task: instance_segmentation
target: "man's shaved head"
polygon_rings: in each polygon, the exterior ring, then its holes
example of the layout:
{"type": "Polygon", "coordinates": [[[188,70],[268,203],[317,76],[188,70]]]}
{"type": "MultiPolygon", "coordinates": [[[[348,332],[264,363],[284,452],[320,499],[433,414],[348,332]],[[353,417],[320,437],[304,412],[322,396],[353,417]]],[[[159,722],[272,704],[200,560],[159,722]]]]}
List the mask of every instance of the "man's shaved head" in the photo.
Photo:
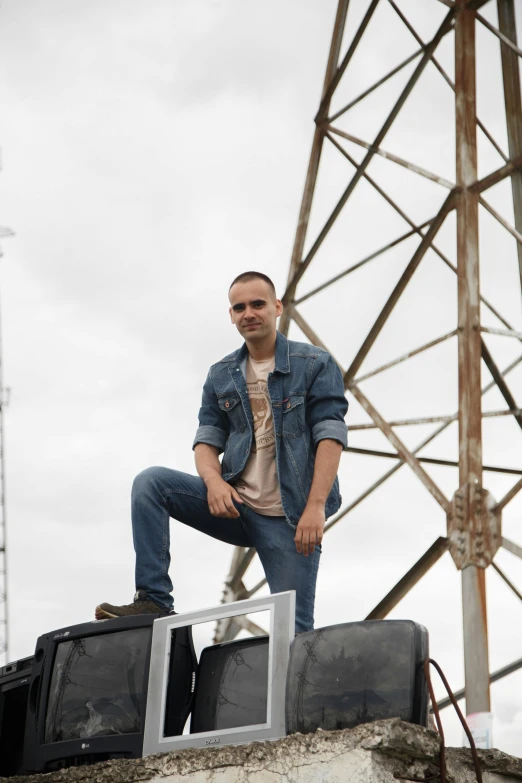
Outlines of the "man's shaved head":
{"type": "Polygon", "coordinates": [[[272,281],[268,276],[263,273],[254,271],[247,271],[237,276],[232,282],[229,288],[229,293],[233,286],[237,283],[250,282],[256,279],[262,280],[267,283],[273,293],[275,299],[276,297],[276,292],[275,287],[272,281]]]}

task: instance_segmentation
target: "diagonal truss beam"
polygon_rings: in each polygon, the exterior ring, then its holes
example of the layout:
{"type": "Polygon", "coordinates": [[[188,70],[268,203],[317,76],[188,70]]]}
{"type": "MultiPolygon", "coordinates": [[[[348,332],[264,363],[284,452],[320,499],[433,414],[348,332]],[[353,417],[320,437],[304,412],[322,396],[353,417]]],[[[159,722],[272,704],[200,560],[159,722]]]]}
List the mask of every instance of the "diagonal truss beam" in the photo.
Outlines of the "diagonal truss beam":
{"type": "Polygon", "coordinates": [[[399,581],[374,609],[366,616],[365,620],[369,620],[384,619],[402,599],[439,560],[449,547],[449,540],[444,537],[439,537],[404,576],[399,581]]]}
{"type": "MultiPolygon", "coordinates": [[[[506,382],[504,377],[497,366],[488,348],[483,339],[481,339],[481,346],[482,358],[494,380],[499,390],[504,398],[510,409],[517,409],[517,405],[513,396],[506,382]]],[[[522,414],[520,413],[514,415],[519,426],[522,430],[522,414]]]]}
{"type": "Polygon", "coordinates": [[[355,383],[353,383],[348,387],[353,395],[371,417],[383,433],[388,439],[401,457],[409,466],[447,514],[449,513],[451,504],[442,491],[429,475],[425,471],[419,462],[409,449],[405,446],[395,433],[390,425],[379,413],[355,383]]]}
{"type": "MultiPolygon", "coordinates": [[[[400,454],[393,452],[388,452],[380,450],[347,446],[346,451],[363,455],[380,457],[397,460],[401,460],[400,454]]],[[[459,463],[454,460],[446,460],[438,458],[433,458],[425,456],[421,457],[417,456],[418,461],[422,463],[438,465],[450,467],[458,467],[459,463]]],[[[483,470],[487,472],[492,472],[511,475],[522,475],[522,470],[497,466],[483,465],[483,470]]],[[[519,488],[517,483],[513,489],[517,488],[517,493],[519,488]]],[[[495,507],[498,508],[499,504],[495,507]]]]}
{"type": "Polygon", "coordinates": [[[457,334],[457,330],[455,329],[417,348],[412,350],[389,362],[367,373],[356,378],[355,383],[359,383],[382,372],[407,360],[449,339],[457,334]]]}
{"type": "Polygon", "coordinates": [[[442,225],[447,215],[456,205],[456,191],[452,191],[445,200],[438,214],[434,219],[398,282],[347,371],[345,375],[345,388],[350,386],[356,374],[402,294],[425,254],[442,225]]]}
{"type": "Polygon", "coordinates": [[[513,554],[522,560],[522,547],[506,538],[502,536],[501,546],[505,549],[513,554]]]}
{"type": "Polygon", "coordinates": [[[329,124],[333,122],[356,105],[365,98],[381,86],[387,81],[402,70],[415,59],[424,51],[424,45],[415,52],[362,93],[348,104],[327,119],[329,124]]]}
{"type": "MultiPolygon", "coordinates": [[[[489,682],[493,683],[522,668],[522,658],[515,661],[490,675],[489,682]]],[[[448,696],[437,702],[438,709],[441,710],[452,704],[451,700],[448,696]]],[[[454,694],[455,701],[459,701],[465,697],[465,689],[458,690],[454,694]]],[[[430,708],[430,712],[432,712],[434,708],[430,708]]]]}
{"type": "Polygon", "coordinates": [[[517,597],[518,599],[522,601],[522,595],[519,591],[506,575],[494,561],[491,565],[494,569],[508,586],[517,597]]]}
{"type": "Polygon", "coordinates": [[[491,23],[480,14],[476,12],[475,16],[481,23],[487,29],[492,33],[506,46],[513,52],[520,57],[522,57],[522,50],[508,37],[498,29],[494,27],[491,23]]]}
{"type": "Polygon", "coordinates": [[[500,215],[482,196],[479,196],[479,202],[500,224],[505,229],[514,237],[519,245],[522,244],[522,234],[500,215]]]}
{"type": "Polygon", "coordinates": [[[351,134],[336,128],[329,124],[326,129],[331,133],[338,135],[355,144],[368,150],[372,150],[375,154],[401,166],[412,172],[417,174],[450,190],[454,189],[455,184],[424,168],[410,162],[401,157],[366,142],[351,134]]]}
{"type": "MultiPolygon", "coordinates": [[[[425,425],[425,424],[446,422],[450,423],[458,419],[458,415],[452,415],[428,416],[423,417],[389,420],[388,424],[393,427],[402,426],[410,426],[425,425]]],[[[494,418],[508,416],[513,416],[518,417],[522,415],[522,408],[515,408],[513,409],[482,412],[482,418],[494,418]]],[[[350,425],[350,431],[356,431],[367,430],[379,428],[379,425],[375,423],[360,423],[350,425]]]]}
{"type": "Polygon", "coordinates": [[[485,177],[477,181],[474,185],[470,186],[470,189],[481,193],[515,173],[522,170],[522,153],[510,160],[506,164],[485,177]]]}
{"type": "Polygon", "coordinates": [[[294,304],[298,305],[337,282],[344,277],[395,247],[414,235],[419,234],[423,228],[427,226],[431,223],[431,219],[418,226],[414,226],[411,230],[400,236],[385,246],[380,248],[376,251],[367,256],[360,261],[352,265],[342,272],[313,289],[295,301],[294,304]]]}
{"type": "Polygon", "coordinates": [[[494,511],[498,512],[502,511],[505,506],[515,497],[522,488],[522,477],[508,492],[496,505],[494,511]]]}

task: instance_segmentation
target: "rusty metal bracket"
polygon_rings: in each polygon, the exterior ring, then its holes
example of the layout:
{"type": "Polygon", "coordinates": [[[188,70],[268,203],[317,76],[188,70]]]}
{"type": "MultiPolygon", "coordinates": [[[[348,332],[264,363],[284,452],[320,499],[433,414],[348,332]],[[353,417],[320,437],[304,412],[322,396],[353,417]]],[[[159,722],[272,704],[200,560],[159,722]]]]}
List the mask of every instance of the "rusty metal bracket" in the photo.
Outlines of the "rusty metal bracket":
{"type": "Polygon", "coordinates": [[[502,542],[501,525],[501,514],[497,508],[496,502],[492,495],[478,484],[465,484],[456,491],[451,502],[451,508],[447,518],[448,530],[448,538],[450,542],[450,553],[457,568],[461,570],[471,565],[484,568],[490,565],[502,542]],[[466,526],[466,520],[471,520],[471,526],[466,526]]]}

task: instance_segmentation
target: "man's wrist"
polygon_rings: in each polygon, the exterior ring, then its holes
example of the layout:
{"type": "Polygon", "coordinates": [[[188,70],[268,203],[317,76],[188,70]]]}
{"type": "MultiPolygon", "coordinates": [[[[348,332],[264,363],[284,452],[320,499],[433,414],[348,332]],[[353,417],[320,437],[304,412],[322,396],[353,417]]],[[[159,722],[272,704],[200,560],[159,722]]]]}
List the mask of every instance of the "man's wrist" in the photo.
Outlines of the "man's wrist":
{"type": "Polygon", "coordinates": [[[321,498],[313,497],[309,496],[306,506],[306,508],[324,511],[326,503],[326,498],[321,498]]]}
{"type": "Polygon", "coordinates": [[[216,471],[217,472],[213,472],[208,475],[202,477],[204,482],[207,487],[211,484],[217,480],[222,481],[223,481],[222,475],[216,471]]]}

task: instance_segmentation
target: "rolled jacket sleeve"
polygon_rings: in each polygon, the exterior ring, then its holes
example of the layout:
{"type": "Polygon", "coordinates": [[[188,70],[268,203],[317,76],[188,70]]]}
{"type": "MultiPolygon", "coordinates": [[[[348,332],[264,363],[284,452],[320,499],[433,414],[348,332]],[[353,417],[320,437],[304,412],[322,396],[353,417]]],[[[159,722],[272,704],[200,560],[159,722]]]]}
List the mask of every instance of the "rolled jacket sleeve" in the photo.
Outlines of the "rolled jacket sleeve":
{"type": "Polygon", "coordinates": [[[225,413],[220,409],[212,380],[212,367],[208,375],[203,388],[202,401],[199,413],[199,424],[193,444],[193,450],[198,443],[205,443],[209,445],[217,447],[219,453],[224,451],[229,432],[229,424],[225,413]]]}
{"type": "Polygon", "coordinates": [[[341,371],[331,356],[325,352],[318,360],[314,368],[313,379],[308,391],[306,403],[306,415],[311,429],[314,446],[324,439],[331,439],[339,441],[345,450],[348,446],[347,437],[348,428],[344,420],[348,409],[348,402],[344,393],[344,385],[341,371]]]}

